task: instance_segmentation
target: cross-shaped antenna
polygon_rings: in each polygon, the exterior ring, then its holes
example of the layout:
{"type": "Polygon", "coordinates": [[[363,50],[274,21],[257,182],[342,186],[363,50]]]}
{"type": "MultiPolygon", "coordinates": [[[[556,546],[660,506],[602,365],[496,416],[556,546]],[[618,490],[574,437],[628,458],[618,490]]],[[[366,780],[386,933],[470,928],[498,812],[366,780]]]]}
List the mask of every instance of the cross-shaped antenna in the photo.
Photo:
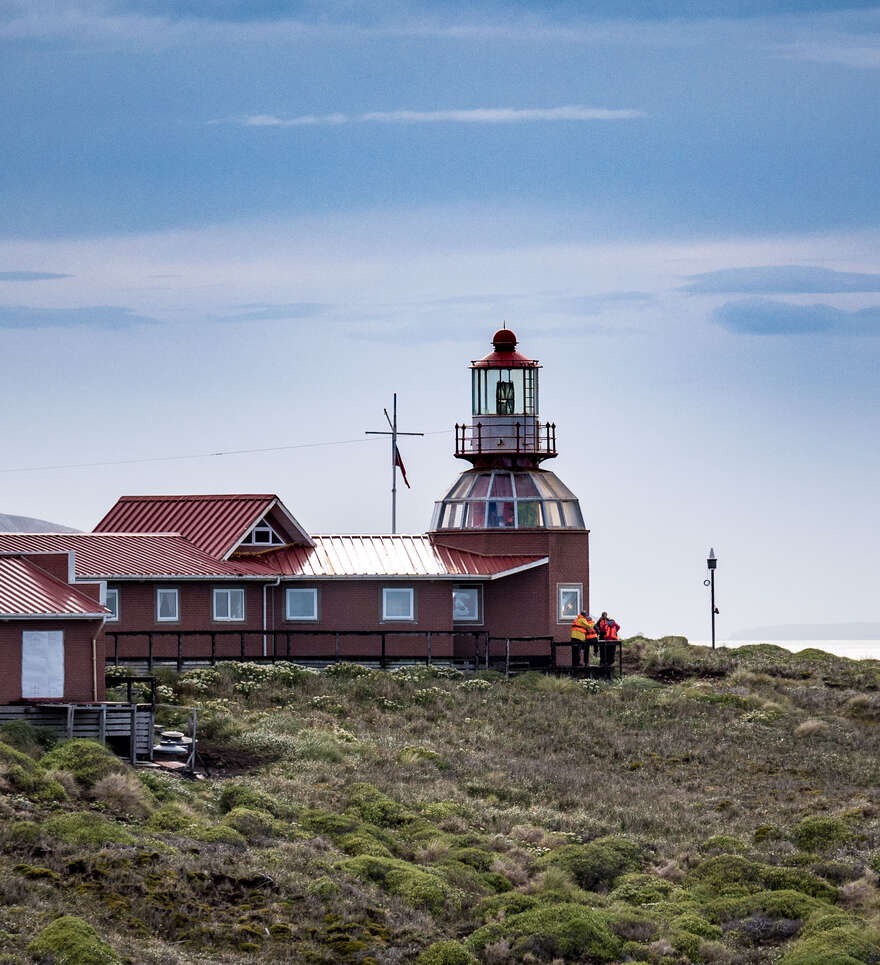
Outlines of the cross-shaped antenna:
{"type": "Polygon", "coordinates": [[[393,395],[393,419],[389,414],[387,408],[383,410],[387,421],[390,427],[390,431],[366,431],[365,434],[384,435],[391,437],[392,491],[392,515],[391,520],[392,524],[391,533],[396,535],[396,508],[397,486],[397,469],[402,468],[406,480],[405,472],[397,446],[397,436],[424,436],[423,432],[400,432],[397,427],[397,395],[396,391],[393,395]]]}

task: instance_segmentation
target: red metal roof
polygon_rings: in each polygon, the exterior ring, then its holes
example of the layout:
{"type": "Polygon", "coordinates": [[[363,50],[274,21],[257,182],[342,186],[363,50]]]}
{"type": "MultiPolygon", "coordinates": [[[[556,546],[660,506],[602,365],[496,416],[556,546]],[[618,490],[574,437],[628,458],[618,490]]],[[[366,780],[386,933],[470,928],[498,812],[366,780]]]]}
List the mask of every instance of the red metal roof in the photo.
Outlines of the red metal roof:
{"type": "Polygon", "coordinates": [[[540,367],[538,361],[530,359],[515,350],[515,346],[518,344],[516,336],[511,330],[505,328],[496,332],[492,341],[495,350],[479,361],[472,361],[471,368],[513,368],[540,367]]]}
{"type": "Polygon", "coordinates": [[[35,618],[52,616],[101,618],[110,612],[93,598],[48,573],[39,567],[39,557],[31,558],[25,555],[0,556],[0,618],[22,617],[35,618]]]}
{"type": "Polygon", "coordinates": [[[245,560],[223,561],[210,556],[178,534],[160,533],[72,533],[48,534],[0,533],[0,552],[30,551],[57,552],[74,551],[77,577],[111,578],[160,577],[229,577],[265,575],[266,567],[245,560]]]}
{"type": "Polygon", "coordinates": [[[276,509],[287,522],[291,539],[310,541],[308,536],[274,494],[237,494],[221,495],[122,496],[96,526],[93,532],[170,532],[179,533],[206,553],[219,559],[225,559],[270,510],[276,509]]]}
{"type": "Polygon", "coordinates": [[[275,550],[260,557],[261,562],[274,573],[284,576],[325,578],[330,577],[478,577],[494,579],[518,570],[545,564],[547,557],[516,555],[484,556],[433,544],[428,535],[343,536],[345,535],[313,536],[314,547],[292,547],[275,550]]]}

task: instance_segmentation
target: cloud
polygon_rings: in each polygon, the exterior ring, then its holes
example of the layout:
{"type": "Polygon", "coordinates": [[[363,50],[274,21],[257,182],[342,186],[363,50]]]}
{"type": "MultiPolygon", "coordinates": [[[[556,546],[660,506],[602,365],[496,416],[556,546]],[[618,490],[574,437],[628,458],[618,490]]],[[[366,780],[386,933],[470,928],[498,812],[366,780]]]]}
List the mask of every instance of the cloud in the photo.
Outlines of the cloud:
{"type": "Polygon", "coordinates": [[[806,61],[844,66],[856,69],[880,69],[880,42],[869,43],[863,38],[852,38],[851,42],[833,43],[825,43],[803,42],[781,45],[777,48],[778,56],[784,59],[806,61]]]}
{"type": "Polygon", "coordinates": [[[0,271],[0,282],[24,282],[61,279],[74,277],[74,275],[48,272],[22,271],[0,271]]]}
{"type": "Polygon", "coordinates": [[[126,329],[141,325],[159,324],[157,319],[139,315],[124,307],[112,306],[97,306],[74,308],[41,308],[26,306],[0,306],[0,329],[29,329],[95,327],[109,329],[126,329]]]}
{"type": "Polygon", "coordinates": [[[412,110],[378,111],[355,114],[336,113],[320,115],[302,115],[290,118],[281,118],[274,115],[260,114],[225,121],[213,121],[209,123],[235,123],[247,127],[274,127],[333,126],[356,123],[412,124],[427,123],[461,123],[500,124],[545,121],[580,121],[633,119],[646,116],[641,110],[593,108],[574,105],[549,108],[488,108],[417,111],[412,110]]]}
{"type": "Polygon", "coordinates": [[[689,293],[741,293],[748,294],[880,292],[880,274],[842,272],[819,267],[789,265],[785,266],[768,266],[725,269],[689,276],[690,283],[680,289],[689,293]]]}
{"type": "Polygon", "coordinates": [[[227,323],[285,320],[313,318],[327,311],[330,306],[324,303],[302,302],[275,305],[263,304],[244,305],[236,314],[220,316],[217,321],[227,323]]]}
{"type": "Polygon", "coordinates": [[[753,335],[815,335],[880,336],[880,305],[850,312],[822,304],[800,305],[756,298],[730,302],[716,309],[712,316],[713,320],[731,333],[753,335]]]}

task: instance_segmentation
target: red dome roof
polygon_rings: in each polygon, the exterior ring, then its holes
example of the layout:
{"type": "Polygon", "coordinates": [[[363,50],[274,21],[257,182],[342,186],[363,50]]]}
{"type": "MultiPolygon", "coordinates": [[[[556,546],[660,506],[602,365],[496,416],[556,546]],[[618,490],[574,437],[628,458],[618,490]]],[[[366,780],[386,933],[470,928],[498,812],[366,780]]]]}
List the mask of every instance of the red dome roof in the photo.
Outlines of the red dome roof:
{"type": "Polygon", "coordinates": [[[516,335],[510,330],[505,328],[497,331],[493,337],[492,342],[494,347],[498,352],[513,351],[517,344],[517,340],[516,335]]]}

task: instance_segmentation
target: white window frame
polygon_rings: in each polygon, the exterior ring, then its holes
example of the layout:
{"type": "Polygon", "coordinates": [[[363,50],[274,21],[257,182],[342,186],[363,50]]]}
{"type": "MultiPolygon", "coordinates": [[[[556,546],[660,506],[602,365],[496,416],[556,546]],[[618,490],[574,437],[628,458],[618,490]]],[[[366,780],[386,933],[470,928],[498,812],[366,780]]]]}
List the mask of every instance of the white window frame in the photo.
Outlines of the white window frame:
{"type": "Polygon", "coordinates": [[[483,616],[483,586],[480,584],[461,584],[453,587],[453,623],[459,624],[482,625],[484,621],[483,616]],[[455,594],[459,591],[472,591],[476,593],[477,597],[477,613],[476,617],[456,618],[455,611],[455,594]]]}
{"type": "Polygon", "coordinates": [[[120,592],[118,588],[112,587],[108,587],[106,591],[105,600],[105,606],[112,611],[111,614],[105,617],[105,622],[119,622],[120,618],[120,592]],[[114,603],[112,607],[110,602],[112,596],[114,603]]]}
{"type": "Polygon", "coordinates": [[[216,622],[244,622],[246,618],[246,595],[244,587],[216,587],[212,589],[212,619],[216,622]],[[232,617],[232,594],[241,594],[241,617],[232,617]],[[226,601],[226,608],[227,616],[222,616],[218,615],[217,600],[225,597],[226,601]]]}
{"type": "Polygon", "coordinates": [[[381,600],[381,618],[382,622],[415,622],[415,591],[414,587],[408,586],[388,586],[382,587],[381,600]],[[408,615],[388,615],[388,594],[406,592],[409,594],[409,611],[408,615]]]}
{"type": "Polygon", "coordinates": [[[288,622],[317,622],[319,619],[318,600],[318,589],[315,587],[285,587],[285,620],[288,622]],[[311,594],[312,608],[311,615],[306,616],[291,613],[291,600],[294,594],[307,594],[311,594]]]}
{"type": "Polygon", "coordinates": [[[245,539],[243,540],[241,545],[259,547],[284,545],[284,542],[269,522],[265,518],[258,522],[253,528],[245,539]],[[268,535],[268,540],[257,540],[256,536],[258,532],[268,535]]]}
{"type": "Polygon", "coordinates": [[[156,592],[156,622],[179,622],[180,616],[180,609],[179,590],[175,587],[157,587],[156,592]],[[167,595],[173,594],[175,605],[175,612],[174,616],[160,616],[160,603],[162,596],[167,595]]]}
{"type": "Polygon", "coordinates": [[[557,597],[556,601],[557,615],[557,623],[562,624],[567,624],[571,622],[583,608],[583,583],[561,583],[557,585],[557,597]],[[577,593],[577,599],[576,608],[573,614],[567,615],[563,613],[563,593],[574,591],[577,593]]]}

